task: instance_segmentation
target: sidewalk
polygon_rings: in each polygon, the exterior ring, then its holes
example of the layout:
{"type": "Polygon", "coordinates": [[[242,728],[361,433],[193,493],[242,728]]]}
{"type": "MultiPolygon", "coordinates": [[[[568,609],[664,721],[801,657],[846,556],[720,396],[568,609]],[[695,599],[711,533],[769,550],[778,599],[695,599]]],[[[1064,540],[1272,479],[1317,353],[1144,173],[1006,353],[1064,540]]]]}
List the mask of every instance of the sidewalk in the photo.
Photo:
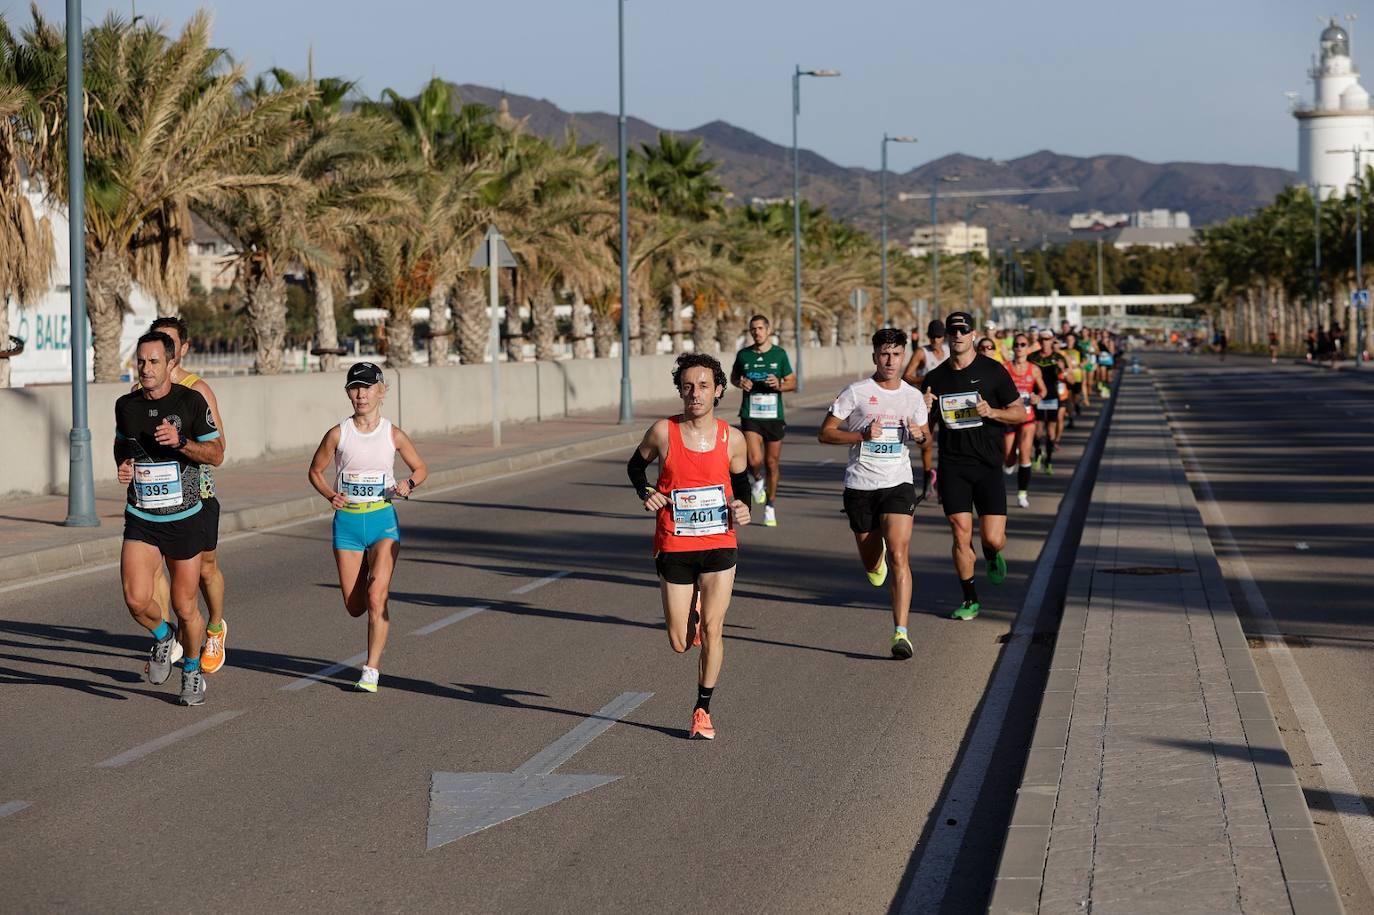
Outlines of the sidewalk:
{"type": "Polygon", "coordinates": [[[1342,912],[1341,903],[1191,490],[1156,391],[1147,375],[1127,375],[1118,389],[1115,411],[1075,563],[1048,680],[997,875],[989,912],[1103,913],[1342,912]]]}
{"type": "MultiPolygon", "coordinates": [[[[681,411],[681,400],[667,399],[636,404],[636,421],[629,427],[618,425],[618,411],[601,411],[558,420],[502,424],[502,448],[492,448],[490,428],[443,436],[416,437],[416,447],[429,465],[430,477],[421,493],[443,485],[473,481],[621,448],[627,452],[640,440],[651,419],[681,411]]],[[[8,502],[0,514],[0,583],[11,583],[33,577],[119,559],[126,488],[110,482],[95,487],[96,509],[101,525],[94,528],[64,527],[68,503],[66,495],[33,497],[8,502]]],[[[309,454],[295,454],[274,460],[215,469],[217,492],[222,505],[220,535],[279,524],[328,512],[328,507],[306,482],[309,454]]],[[[828,404],[838,390],[853,377],[807,379],[807,394],[788,397],[787,404],[793,409],[828,404]]],[[[734,423],[738,414],[739,391],[731,388],[717,409],[717,415],[734,423]]],[[[108,443],[94,443],[94,460],[110,460],[108,443]]],[[[233,451],[233,428],[227,430],[231,458],[233,451]]],[[[341,416],[348,405],[341,395],[341,416]]]]}

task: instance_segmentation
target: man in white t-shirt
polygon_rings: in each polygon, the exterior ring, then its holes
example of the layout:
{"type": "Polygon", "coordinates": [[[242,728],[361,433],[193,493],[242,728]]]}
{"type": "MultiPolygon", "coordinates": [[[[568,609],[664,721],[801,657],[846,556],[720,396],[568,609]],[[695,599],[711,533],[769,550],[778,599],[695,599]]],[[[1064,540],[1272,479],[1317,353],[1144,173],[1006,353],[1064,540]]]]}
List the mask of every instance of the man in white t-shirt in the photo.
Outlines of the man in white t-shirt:
{"type": "Polygon", "coordinates": [[[874,375],[846,387],[834,401],[817,436],[822,443],[848,445],[849,457],[845,475],[844,506],[861,558],[871,583],[880,588],[891,574],[892,609],[895,631],[890,644],[893,657],[907,660],[914,654],[907,627],[912,591],[912,581],[908,554],[916,499],[908,443],[919,445],[928,440],[927,407],[920,392],[901,378],[908,337],[899,328],[882,328],[873,335],[874,375]]]}

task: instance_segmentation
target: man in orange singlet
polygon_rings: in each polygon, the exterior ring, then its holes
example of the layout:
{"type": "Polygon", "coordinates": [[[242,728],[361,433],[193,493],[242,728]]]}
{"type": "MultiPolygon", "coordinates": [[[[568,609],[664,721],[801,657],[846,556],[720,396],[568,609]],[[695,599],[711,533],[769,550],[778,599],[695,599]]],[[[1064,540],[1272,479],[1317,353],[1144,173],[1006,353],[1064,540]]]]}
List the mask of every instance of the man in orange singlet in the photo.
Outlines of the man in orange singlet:
{"type": "Polygon", "coordinates": [[[672,377],[684,404],[682,414],[654,422],[629,460],[626,471],[645,510],[657,513],[653,547],[669,641],[678,654],[700,644],[698,695],[687,737],[712,740],[716,735],[710,715],[710,701],[721,670],[723,655],[723,623],[733,590],[737,550],[736,528],[750,522],[746,441],[741,431],[716,418],[713,411],[725,392],[727,379],[720,362],[706,354],[691,353],[678,356],[672,377]],[[656,458],[661,462],[656,486],[648,483],[646,469],[656,458]]]}

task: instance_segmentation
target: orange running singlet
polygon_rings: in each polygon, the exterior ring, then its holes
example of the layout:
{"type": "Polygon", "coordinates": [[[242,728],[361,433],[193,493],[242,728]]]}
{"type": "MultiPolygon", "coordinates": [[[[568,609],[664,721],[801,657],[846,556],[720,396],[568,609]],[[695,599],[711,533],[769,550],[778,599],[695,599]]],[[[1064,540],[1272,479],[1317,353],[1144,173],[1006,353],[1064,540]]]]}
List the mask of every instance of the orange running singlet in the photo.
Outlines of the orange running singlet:
{"type": "Polygon", "coordinates": [[[718,420],[713,450],[698,453],[687,448],[682,437],[679,418],[669,419],[669,450],[662,460],[656,489],[669,498],[670,505],[658,512],[653,548],[655,555],[660,552],[680,552],[736,548],[737,541],[730,510],[731,491],[728,423],[718,420]]]}

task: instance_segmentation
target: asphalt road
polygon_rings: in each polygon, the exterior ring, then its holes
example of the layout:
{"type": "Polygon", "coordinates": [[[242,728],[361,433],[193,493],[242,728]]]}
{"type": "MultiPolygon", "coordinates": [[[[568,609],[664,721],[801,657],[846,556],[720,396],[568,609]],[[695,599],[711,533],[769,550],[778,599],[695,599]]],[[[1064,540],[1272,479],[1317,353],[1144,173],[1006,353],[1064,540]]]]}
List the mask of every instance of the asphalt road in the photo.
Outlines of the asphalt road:
{"type": "Polygon", "coordinates": [[[1164,394],[1175,435],[1192,448],[1183,455],[1212,537],[1286,743],[1305,791],[1324,849],[1349,912],[1374,912],[1374,897],[1369,886],[1374,860],[1374,706],[1368,695],[1374,680],[1374,621],[1369,597],[1374,568],[1374,373],[1331,372],[1293,364],[1270,365],[1267,359],[1232,356],[1223,364],[1213,355],[1190,357],[1152,353],[1143,357],[1164,394]]]}
{"type": "MultiPolygon", "coordinates": [[[[969,824],[934,822],[970,731],[1086,431],[1069,432],[1056,477],[1035,477],[1030,511],[1011,509],[1008,583],[995,589],[979,576],[985,614],[970,624],[944,618],[959,600],[945,520],[934,505],[919,508],[912,552],[916,581],[912,661],[890,660],[888,594],[866,584],[840,505],[844,449],[814,442],[821,410],[798,411],[786,446],[778,529],[745,529],[723,676],[713,703],[716,741],[685,741],[695,689],[696,655],[675,656],[666,644],[650,552],[651,522],[628,491],[621,452],[446,491],[432,491],[399,507],[404,542],[392,594],[392,632],[377,696],[350,692],[355,670],[328,671],[364,648],[364,624],[342,610],[325,520],[238,537],[220,547],[229,590],[229,665],[210,679],[207,705],[187,710],[173,705],[178,677],[157,688],[139,678],[149,637],[128,620],[113,567],[0,591],[0,721],[0,879],[8,911],[330,910],[335,911],[884,911],[899,903],[923,853],[960,834],[947,896],[921,905],[964,913],[984,910],[1051,646],[1032,644],[969,824]],[[555,775],[614,775],[617,780],[428,851],[426,843],[432,773],[513,773],[622,694],[653,694],[556,768],[555,775]]],[[[1340,645],[1329,650],[1366,666],[1369,655],[1340,645]]]]}

